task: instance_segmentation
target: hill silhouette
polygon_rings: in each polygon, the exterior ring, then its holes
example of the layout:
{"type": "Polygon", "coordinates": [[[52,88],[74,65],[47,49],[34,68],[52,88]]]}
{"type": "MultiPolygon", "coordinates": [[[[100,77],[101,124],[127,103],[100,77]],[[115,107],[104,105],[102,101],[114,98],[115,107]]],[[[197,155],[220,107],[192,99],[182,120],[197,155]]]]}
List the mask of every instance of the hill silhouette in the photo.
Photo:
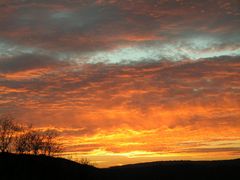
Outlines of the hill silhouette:
{"type": "Polygon", "coordinates": [[[0,154],[0,180],[22,180],[20,179],[28,180],[75,180],[136,180],[186,180],[190,180],[223,179],[229,180],[234,179],[240,179],[240,159],[219,161],[177,161],[155,162],[144,163],[119,166],[108,168],[97,168],[90,166],[81,164],[62,158],[56,158],[45,156],[24,155],[8,154],[0,154]]]}
{"type": "Polygon", "coordinates": [[[112,179],[117,180],[124,179],[128,179],[161,180],[204,180],[217,180],[222,179],[226,180],[235,179],[240,179],[240,158],[235,160],[215,161],[177,161],[155,162],[127,165],[116,167],[106,169],[106,173],[104,173],[105,177],[104,179],[112,179]]]}
{"type": "Polygon", "coordinates": [[[26,154],[21,155],[5,153],[0,155],[0,180],[59,180],[84,179],[82,180],[88,179],[92,179],[91,176],[96,174],[98,169],[91,166],[86,165],[82,165],[76,162],[72,161],[62,158],[56,158],[48,156],[40,155],[39,156],[33,155],[24,155],[26,154]]]}

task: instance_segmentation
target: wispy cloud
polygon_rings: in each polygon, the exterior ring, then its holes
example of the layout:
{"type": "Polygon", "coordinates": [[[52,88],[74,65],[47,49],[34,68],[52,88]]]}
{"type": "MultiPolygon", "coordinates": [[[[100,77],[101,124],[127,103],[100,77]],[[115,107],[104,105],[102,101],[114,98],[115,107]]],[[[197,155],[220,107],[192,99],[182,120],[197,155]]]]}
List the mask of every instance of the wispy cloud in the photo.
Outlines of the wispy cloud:
{"type": "Polygon", "coordinates": [[[199,1],[183,0],[168,0],[164,1],[146,0],[137,1],[125,0],[57,1],[5,0],[0,2],[0,113],[14,112],[18,120],[35,124],[38,128],[55,127],[63,136],[62,140],[66,146],[67,153],[75,153],[86,156],[91,155],[95,160],[107,165],[104,159],[114,164],[124,161],[126,163],[140,161],[162,159],[201,158],[226,158],[239,156],[239,133],[240,85],[239,80],[240,58],[240,12],[238,0],[199,1]],[[108,159],[106,155],[111,155],[112,159],[108,159]]]}

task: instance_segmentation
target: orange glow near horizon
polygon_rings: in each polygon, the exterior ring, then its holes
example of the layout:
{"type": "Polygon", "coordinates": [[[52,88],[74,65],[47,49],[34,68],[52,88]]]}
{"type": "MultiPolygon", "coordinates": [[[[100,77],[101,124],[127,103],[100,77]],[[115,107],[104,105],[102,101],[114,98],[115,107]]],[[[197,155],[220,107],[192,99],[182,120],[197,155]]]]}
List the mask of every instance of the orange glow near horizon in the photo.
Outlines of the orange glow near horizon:
{"type": "Polygon", "coordinates": [[[80,159],[85,157],[89,159],[98,167],[106,167],[125,164],[152,161],[179,160],[210,160],[231,159],[239,157],[239,154],[234,152],[239,150],[239,128],[233,129],[225,129],[225,132],[220,133],[222,128],[211,129],[207,128],[199,130],[192,130],[188,128],[183,128],[171,129],[165,128],[150,130],[142,130],[136,131],[125,128],[124,129],[120,129],[110,132],[100,132],[90,136],[78,137],[72,137],[70,136],[60,141],[66,145],[66,150],[61,156],[77,161],[80,159]]]}
{"type": "MultiPolygon", "coordinates": [[[[154,67],[139,66],[135,69],[124,66],[112,66],[107,70],[110,77],[103,80],[87,83],[82,87],[75,87],[71,89],[62,85],[59,79],[63,78],[66,82],[75,83],[96,73],[98,66],[85,66],[78,78],[66,72],[65,74],[57,73],[54,78],[45,78],[47,85],[40,91],[28,87],[16,88],[2,88],[2,95],[22,94],[27,98],[23,103],[19,99],[18,103],[22,105],[22,111],[16,111],[16,118],[22,122],[30,122],[38,128],[52,128],[58,131],[60,135],[60,141],[64,147],[64,152],[61,156],[75,160],[86,157],[99,167],[106,167],[123,164],[150,161],[186,159],[193,160],[232,159],[240,157],[239,149],[240,139],[240,126],[239,119],[240,115],[237,91],[239,84],[237,77],[239,75],[236,70],[239,61],[230,62],[218,60],[214,62],[204,61],[197,62],[199,66],[209,66],[220,63],[229,63],[224,68],[228,67],[233,71],[226,74],[224,69],[215,70],[213,66],[210,74],[205,73],[200,78],[189,75],[193,67],[185,67],[186,63],[171,65],[171,71],[175,74],[170,78],[179,80],[173,84],[169,84],[168,80],[158,76],[165,73],[163,66],[169,67],[170,65],[154,64],[154,67]],[[216,83],[222,91],[218,91],[212,83],[216,83]],[[58,86],[59,90],[52,92],[58,86]],[[182,71],[177,71],[180,66],[182,71]],[[37,98],[42,97],[40,102],[37,98]]],[[[8,103],[12,101],[1,100],[0,103],[8,103]]],[[[188,66],[196,63],[187,62],[188,66]]]]}
{"type": "Polygon", "coordinates": [[[34,128],[46,129],[51,128],[59,132],[59,140],[64,147],[63,157],[77,160],[82,157],[86,157],[99,167],[107,167],[117,165],[149,161],[190,159],[195,160],[229,159],[240,158],[240,14],[240,0],[212,0],[205,1],[183,0],[100,0],[22,1],[1,0],[0,8],[0,116],[5,113],[13,115],[19,123],[32,124],[34,128]]]}

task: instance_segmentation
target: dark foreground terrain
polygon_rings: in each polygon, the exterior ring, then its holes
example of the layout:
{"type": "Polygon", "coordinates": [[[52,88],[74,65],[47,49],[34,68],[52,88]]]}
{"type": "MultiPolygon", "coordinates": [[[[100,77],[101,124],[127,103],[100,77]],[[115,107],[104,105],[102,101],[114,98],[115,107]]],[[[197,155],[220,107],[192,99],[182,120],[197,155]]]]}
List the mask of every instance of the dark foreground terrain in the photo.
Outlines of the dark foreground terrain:
{"type": "Polygon", "coordinates": [[[208,179],[215,180],[224,179],[229,180],[236,179],[240,179],[240,159],[235,160],[217,161],[179,161],[157,162],[145,163],[100,169],[85,165],[82,165],[72,161],[61,158],[55,158],[44,156],[23,155],[7,154],[0,154],[0,180],[49,180],[73,180],[77,179],[82,180],[131,180],[161,180],[171,180],[175,179],[182,180],[204,180],[208,179]]]}

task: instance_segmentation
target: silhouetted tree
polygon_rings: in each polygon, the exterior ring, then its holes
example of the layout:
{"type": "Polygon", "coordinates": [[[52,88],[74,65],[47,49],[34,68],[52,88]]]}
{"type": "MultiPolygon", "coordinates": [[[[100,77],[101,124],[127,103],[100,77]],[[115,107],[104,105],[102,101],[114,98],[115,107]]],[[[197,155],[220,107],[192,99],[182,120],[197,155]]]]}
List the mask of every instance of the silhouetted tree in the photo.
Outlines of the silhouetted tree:
{"type": "Polygon", "coordinates": [[[26,142],[24,135],[26,134],[21,135],[21,136],[16,138],[15,147],[16,152],[20,154],[22,154],[26,152],[27,152],[27,146],[28,148],[27,140],[26,142]]]}
{"type": "Polygon", "coordinates": [[[21,131],[15,139],[15,150],[16,152],[21,154],[26,153],[30,153],[31,149],[30,145],[29,141],[30,143],[30,138],[31,134],[29,133],[32,127],[32,125],[27,125],[29,126],[22,126],[21,131]]]}
{"type": "Polygon", "coordinates": [[[10,147],[13,141],[13,138],[16,131],[20,131],[19,130],[20,127],[15,123],[14,122],[14,118],[10,115],[2,115],[0,118],[0,151],[3,152],[8,152],[10,151],[10,147]]]}
{"type": "Polygon", "coordinates": [[[79,160],[77,160],[77,162],[83,165],[94,166],[94,164],[87,158],[82,158],[79,160]]]}
{"type": "Polygon", "coordinates": [[[31,144],[32,134],[28,132],[29,133],[24,133],[20,135],[16,138],[15,144],[15,148],[16,152],[21,154],[26,153],[30,153],[31,151],[31,144]]]}
{"type": "Polygon", "coordinates": [[[49,156],[62,151],[62,145],[58,143],[56,139],[58,135],[57,131],[51,130],[36,130],[34,129],[30,126],[25,126],[17,124],[14,122],[14,118],[10,115],[3,115],[5,116],[0,116],[0,152],[9,152],[13,144],[16,152],[21,154],[25,153],[29,153],[37,155],[40,154],[49,155],[49,156]]]}
{"type": "Polygon", "coordinates": [[[29,130],[29,131],[20,135],[16,140],[15,146],[16,152],[21,153],[32,153],[36,155],[40,154],[49,155],[49,156],[54,154],[55,153],[61,152],[62,149],[60,144],[56,141],[57,134],[56,131],[50,130],[45,131],[33,130],[29,130]]]}
{"type": "Polygon", "coordinates": [[[43,150],[43,154],[47,155],[51,156],[50,155],[61,152],[62,151],[61,144],[60,145],[57,141],[56,143],[56,139],[58,135],[58,133],[56,131],[52,130],[48,130],[44,132],[43,133],[43,142],[44,140],[42,150],[43,150]]]}
{"type": "Polygon", "coordinates": [[[44,138],[40,131],[31,131],[27,133],[28,141],[29,146],[31,151],[32,151],[34,155],[37,155],[42,152],[43,146],[43,142],[44,138]]]}

